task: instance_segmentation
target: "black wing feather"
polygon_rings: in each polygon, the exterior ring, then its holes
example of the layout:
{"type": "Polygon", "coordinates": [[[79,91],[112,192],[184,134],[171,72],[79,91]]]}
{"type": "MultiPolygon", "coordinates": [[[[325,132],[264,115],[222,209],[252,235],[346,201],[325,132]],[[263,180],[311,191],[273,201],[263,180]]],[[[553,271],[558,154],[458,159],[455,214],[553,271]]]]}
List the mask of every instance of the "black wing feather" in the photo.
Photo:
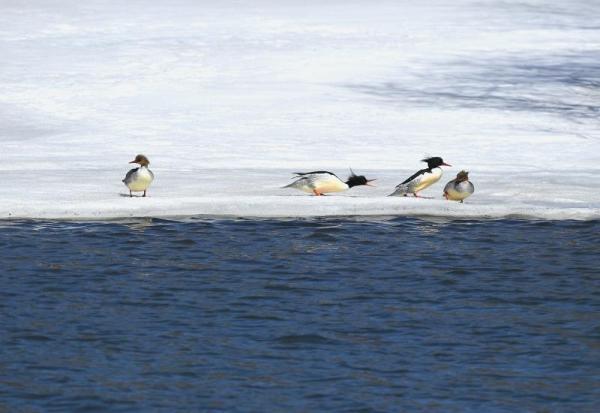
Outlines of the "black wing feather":
{"type": "Polygon", "coordinates": [[[294,174],[298,176],[302,176],[314,174],[328,174],[336,176],[332,172],[326,171],[313,171],[311,172],[294,172],[294,174]]]}
{"type": "Polygon", "coordinates": [[[414,174],[401,183],[400,185],[406,184],[408,183],[417,177],[425,173],[431,173],[431,170],[427,168],[423,169],[418,171],[414,174]]]}
{"type": "Polygon", "coordinates": [[[136,172],[138,171],[139,167],[137,168],[135,168],[128,171],[125,177],[122,181],[123,182],[127,182],[132,175],[136,172]]]}

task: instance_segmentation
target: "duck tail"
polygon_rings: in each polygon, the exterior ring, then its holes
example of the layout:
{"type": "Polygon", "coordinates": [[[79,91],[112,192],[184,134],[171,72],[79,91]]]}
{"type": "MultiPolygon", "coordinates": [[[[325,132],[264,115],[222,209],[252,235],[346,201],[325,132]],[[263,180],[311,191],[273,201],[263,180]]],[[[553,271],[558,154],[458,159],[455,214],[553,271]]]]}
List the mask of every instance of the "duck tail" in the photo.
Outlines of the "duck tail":
{"type": "Polygon", "coordinates": [[[408,185],[404,184],[400,184],[395,188],[394,192],[388,195],[389,196],[404,196],[409,192],[409,188],[408,185]]]}
{"type": "Polygon", "coordinates": [[[298,184],[298,181],[295,181],[291,183],[280,188],[297,188],[298,184]]]}

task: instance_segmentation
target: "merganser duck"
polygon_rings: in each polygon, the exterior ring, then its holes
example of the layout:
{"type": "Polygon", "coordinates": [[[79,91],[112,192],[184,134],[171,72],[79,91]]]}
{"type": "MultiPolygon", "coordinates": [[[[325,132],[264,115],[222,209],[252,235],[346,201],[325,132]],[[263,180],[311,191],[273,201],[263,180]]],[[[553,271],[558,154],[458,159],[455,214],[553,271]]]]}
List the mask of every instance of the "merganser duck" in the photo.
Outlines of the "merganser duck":
{"type": "Polygon", "coordinates": [[[282,188],[294,188],[308,193],[312,193],[316,196],[320,196],[326,193],[341,192],[355,186],[364,185],[373,186],[368,183],[376,179],[369,180],[362,176],[357,176],[351,169],[351,174],[345,183],[333,173],[328,171],[296,172],[294,178],[299,178],[290,184],[282,188]]]}
{"type": "Polygon", "coordinates": [[[154,178],[154,174],[148,168],[149,162],[145,155],[138,154],[134,160],[128,163],[136,163],[140,165],[140,167],[129,170],[122,181],[129,189],[130,193],[130,197],[133,197],[132,192],[143,192],[143,197],[145,197],[147,190],[154,178]]]}
{"type": "Polygon", "coordinates": [[[464,171],[459,172],[454,180],[449,181],[446,185],[444,189],[444,197],[448,200],[453,200],[462,202],[469,196],[474,193],[474,186],[469,180],[468,176],[468,172],[463,170],[464,171]]]}
{"type": "Polygon", "coordinates": [[[429,165],[427,168],[418,171],[400,184],[396,186],[395,191],[388,196],[406,196],[411,192],[415,197],[419,197],[418,192],[430,186],[438,181],[442,177],[443,172],[440,166],[452,166],[445,163],[441,157],[431,157],[421,160],[429,165]]]}

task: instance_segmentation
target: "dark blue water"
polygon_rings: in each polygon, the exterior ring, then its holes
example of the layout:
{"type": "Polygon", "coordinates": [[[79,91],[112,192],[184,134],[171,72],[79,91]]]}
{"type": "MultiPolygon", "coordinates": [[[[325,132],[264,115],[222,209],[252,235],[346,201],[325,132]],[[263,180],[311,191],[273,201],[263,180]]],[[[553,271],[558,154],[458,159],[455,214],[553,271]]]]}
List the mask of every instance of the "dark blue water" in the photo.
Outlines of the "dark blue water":
{"type": "Polygon", "coordinates": [[[400,218],[369,220],[338,219],[284,220],[140,220],[116,223],[8,222],[0,223],[0,412],[73,411],[174,412],[178,411],[303,412],[595,412],[600,398],[600,272],[600,221],[440,221],[400,218]]]}

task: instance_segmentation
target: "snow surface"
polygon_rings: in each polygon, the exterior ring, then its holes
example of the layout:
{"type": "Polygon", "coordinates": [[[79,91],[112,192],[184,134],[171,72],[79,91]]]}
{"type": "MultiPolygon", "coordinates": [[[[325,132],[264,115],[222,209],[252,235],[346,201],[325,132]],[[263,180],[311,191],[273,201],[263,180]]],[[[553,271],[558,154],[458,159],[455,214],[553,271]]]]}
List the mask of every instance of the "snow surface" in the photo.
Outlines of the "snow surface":
{"type": "Polygon", "coordinates": [[[274,217],[334,215],[426,215],[475,218],[516,216],[559,219],[600,219],[600,20],[600,2],[592,1],[328,1],[307,0],[199,1],[0,1],[0,218],[112,218],[138,216],[217,215],[274,217]],[[344,194],[318,198],[281,187],[290,182],[291,172],[326,169],[345,176],[349,168],[376,180],[377,188],[358,187],[344,194]],[[441,181],[422,193],[437,199],[387,198],[394,186],[420,167],[423,155],[439,155],[451,164],[441,181]],[[147,154],[156,178],[147,198],[129,198],[121,181],[136,153],[147,154]],[[469,170],[476,193],[463,204],[441,200],[442,187],[461,169],[469,170]]]}

